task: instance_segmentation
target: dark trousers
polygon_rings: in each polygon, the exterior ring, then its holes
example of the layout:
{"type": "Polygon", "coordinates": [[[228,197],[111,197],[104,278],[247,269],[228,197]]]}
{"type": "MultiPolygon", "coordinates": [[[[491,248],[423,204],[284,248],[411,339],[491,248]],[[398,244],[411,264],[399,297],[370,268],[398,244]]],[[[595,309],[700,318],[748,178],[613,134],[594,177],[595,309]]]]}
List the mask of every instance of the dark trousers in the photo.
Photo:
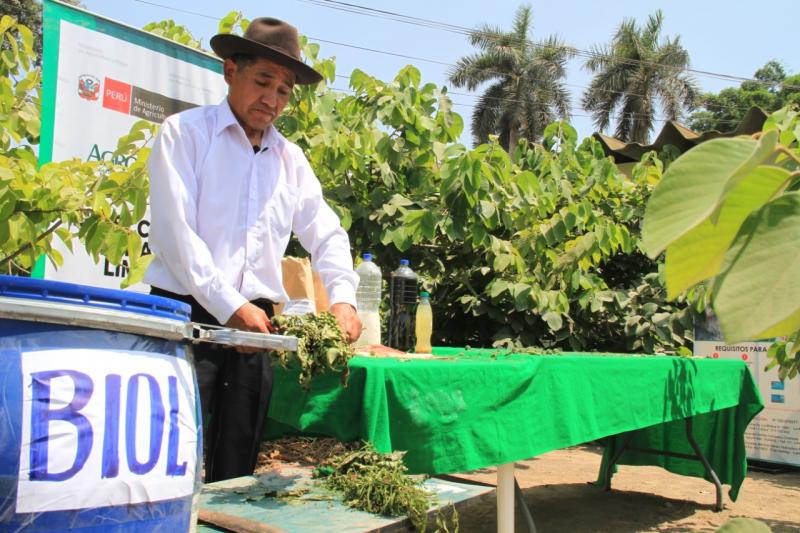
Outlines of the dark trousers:
{"type": "MultiPolygon", "coordinates": [[[[205,482],[211,482],[243,476],[252,475],[256,464],[272,388],[273,377],[269,353],[241,354],[234,349],[216,345],[201,343],[194,346],[195,367],[199,388],[204,430],[204,450],[205,482]]],[[[220,325],[193,297],[174,293],[153,287],[150,294],[166,297],[188,303],[192,308],[192,320],[197,323],[220,325]]],[[[272,302],[264,299],[251,302],[263,309],[271,319],[274,313],[272,302]]]]}

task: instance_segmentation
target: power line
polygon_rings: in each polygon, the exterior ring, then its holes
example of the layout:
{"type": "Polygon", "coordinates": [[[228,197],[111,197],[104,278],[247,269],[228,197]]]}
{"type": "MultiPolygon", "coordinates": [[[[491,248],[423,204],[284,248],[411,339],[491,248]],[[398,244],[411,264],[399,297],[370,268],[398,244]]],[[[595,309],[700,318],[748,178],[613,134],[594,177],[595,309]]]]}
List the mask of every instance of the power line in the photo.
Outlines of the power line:
{"type": "Polygon", "coordinates": [[[197,12],[178,8],[171,6],[165,5],[150,1],[146,0],[133,0],[136,2],[140,3],[170,10],[183,13],[197,16],[217,21],[221,20],[222,17],[216,17],[202,13],[197,12]]]}
{"type": "MultiPolygon", "coordinates": [[[[455,66],[455,64],[442,61],[383,50],[323,39],[312,36],[306,36],[311,40],[323,43],[412,60],[447,66],[455,66]]],[[[132,0],[139,3],[219,21],[221,17],[217,17],[193,11],[177,8],[147,0],[132,0]]],[[[708,109],[715,108],[722,111],[736,110],[745,112],[750,106],[728,106],[717,104],[706,103],[699,106],[708,109]]],[[[331,2],[344,4],[333,0],[296,0],[335,9],[338,7],[324,5],[331,2]]],[[[432,25],[428,27],[446,26],[459,29],[459,33],[468,33],[474,30],[428,20],[432,25]]],[[[605,89],[597,89],[603,92],[632,96],[646,97],[641,94],[605,89]]],[[[583,89],[589,89],[585,86],[563,82],[564,85],[583,89]]],[[[398,14],[396,16],[422,21],[427,20],[398,14]]],[[[392,13],[360,6],[367,10],[388,14],[392,13]]],[[[523,103],[519,100],[505,98],[502,101],[523,103]]],[[[735,120],[716,121],[723,123],[739,123],[735,120]]],[[[500,76],[505,76],[502,72],[489,70],[490,73],[494,73],[500,76]]],[[[349,11],[351,6],[357,6],[354,4],[345,4],[349,8],[340,10],[349,11]]],[[[398,20],[405,23],[419,25],[407,20],[398,20]]],[[[572,114],[575,116],[586,116],[591,118],[591,115],[572,114]]],[[[479,96],[466,93],[459,93],[466,96],[479,96]]],[[[658,121],[666,121],[672,119],[657,118],[658,121]]],[[[633,113],[622,113],[624,117],[633,113]]],[[[380,17],[392,20],[397,19],[386,17],[380,17]]],[[[358,12],[360,14],[370,16],[365,13],[358,12]]],[[[495,97],[486,97],[492,99],[499,99],[495,97]]],[[[451,91],[450,94],[460,94],[451,91]]]]}
{"type": "MultiPolygon", "coordinates": [[[[463,35],[479,34],[489,38],[489,34],[465,27],[373,8],[366,6],[335,0],[295,0],[297,1],[337,10],[346,11],[376,18],[384,18],[422,27],[437,29],[463,35]]],[[[683,71],[698,75],[717,78],[727,81],[752,82],[772,86],[776,83],[753,78],[702,70],[680,67],[638,59],[624,58],[612,55],[602,54],[595,51],[581,49],[574,47],[569,47],[578,57],[593,58],[598,58],[635,65],[642,64],[683,71]]],[[[535,47],[546,48],[546,45],[523,39],[527,43],[535,47]]],[[[785,87],[792,89],[800,89],[800,87],[790,85],[785,87]]]]}
{"type": "Polygon", "coordinates": [[[468,34],[463,27],[413,16],[400,14],[392,12],[344,2],[332,2],[327,4],[318,0],[297,0],[299,1],[314,4],[321,6],[364,15],[369,15],[363,11],[370,11],[374,17],[387,19],[408,24],[433,28],[455,33],[468,34]],[[337,4],[337,6],[329,5],[331,4],[337,4]]]}
{"type": "MultiPolygon", "coordinates": [[[[447,66],[455,66],[454,64],[436,60],[406,55],[377,49],[321,39],[309,35],[308,38],[316,41],[370,52],[398,57],[447,66]]],[[[713,104],[707,103],[700,106],[707,108],[715,108],[725,111],[731,110],[746,111],[750,106],[726,106],[719,104],[713,104]]],[[[609,93],[631,96],[645,97],[647,95],[623,91],[618,91],[606,89],[598,89],[599,91],[609,93]]],[[[572,84],[564,82],[563,85],[584,89],[588,89],[587,85],[572,84]]],[[[499,71],[487,70],[491,73],[497,74],[499,76],[503,76],[506,74],[499,71]]],[[[518,100],[508,100],[509,102],[522,102],[518,100]]],[[[737,121],[725,121],[728,122],[739,122],[737,121]]],[[[298,0],[301,1],[311,1],[309,0],[298,0]]],[[[457,93],[449,91],[453,94],[457,93]]],[[[549,93],[552,91],[544,91],[549,93]]]]}
{"type": "MultiPolygon", "coordinates": [[[[442,61],[419,57],[340,42],[327,40],[311,36],[306,36],[310,39],[323,43],[335,45],[417,61],[421,61],[446,66],[455,66],[455,64],[442,61]]],[[[173,7],[148,0],[133,0],[136,2],[214,20],[220,20],[221,17],[216,17],[202,13],[173,7]]],[[[333,0],[296,0],[299,1],[336,9],[338,8],[325,4],[332,3],[344,4],[348,7],[357,7],[370,11],[390,14],[391,12],[369,8],[365,6],[358,6],[354,4],[347,4],[333,0]]],[[[431,27],[445,26],[458,29],[458,33],[466,35],[474,31],[463,27],[432,21],[426,21],[431,23],[431,27]]],[[[645,95],[621,91],[616,91],[604,89],[599,89],[604,92],[644,97],[645,95]]],[[[701,107],[716,107],[722,110],[736,109],[742,111],[747,109],[743,107],[728,107],[720,105],[709,106],[705,105],[701,107]]],[[[425,19],[405,15],[395,14],[396,16],[413,20],[425,21],[425,19]]],[[[564,83],[565,85],[578,88],[587,89],[588,87],[577,84],[564,83]]],[[[740,80],[764,83],[759,80],[746,78],[740,80]]],[[[407,24],[422,25],[406,20],[398,20],[407,24]]],[[[641,61],[635,60],[627,60],[623,58],[615,58],[620,60],[631,61],[635,63],[641,61]]],[[[545,46],[529,41],[525,41],[536,46],[545,46]]],[[[358,14],[369,16],[368,14],[358,11],[358,14]]],[[[504,73],[497,71],[497,75],[504,75],[504,73]]],[[[346,11],[355,12],[348,9],[338,9],[346,11]]],[[[795,88],[793,85],[787,88],[795,88]]],[[[397,20],[391,18],[388,20],[397,20]]]]}
{"type": "Polygon", "coordinates": [[[440,61],[418,57],[392,52],[374,49],[366,47],[344,43],[321,39],[310,36],[306,36],[310,39],[323,43],[330,44],[376,53],[414,60],[447,66],[452,66],[452,64],[440,61]]]}
{"type": "MultiPolygon", "coordinates": [[[[442,61],[418,57],[366,47],[321,39],[309,36],[309,38],[320,42],[376,53],[452,67],[456,64],[442,61]]],[[[743,111],[749,110],[750,106],[728,106],[706,102],[698,107],[709,109],[716,109],[722,111],[732,110],[743,111]]],[[[325,4],[333,2],[339,4],[344,4],[343,2],[335,2],[335,0],[295,0],[298,1],[337,9],[325,4]]],[[[445,26],[459,29],[458,33],[469,35],[473,30],[434,21],[429,21],[436,25],[431,27],[445,26]]],[[[595,89],[601,92],[631,96],[646,97],[646,95],[624,91],[618,91],[607,89],[595,89]]],[[[588,86],[566,83],[564,85],[588,90],[588,86]]],[[[748,78],[741,78],[742,80],[760,83],[768,83],[748,78]]],[[[381,13],[392,13],[365,7],[364,9],[381,13]]],[[[427,20],[403,15],[399,16],[415,20],[427,20]]],[[[398,21],[414,25],[419,25],[414,22],[403,20],[398,21]]],[[[495,73],[499,76],[505,75],[505,73],[489,70],[489,72],[495,73]]],[[[625,59],[612,56],[604,56],[611,58],[628,61],[625,59]]],[[[637,60],[629,60],[635,63],[648,63],[637,60]]],[[[739,122],[734,120],[727,121],[717,121],[734,123],[739,122]]],[[[526,42],[538,46],[545,46],[528,41],[526,42]]],[[[382,16],[392,21],[397,19],[382,16]]],[[[349,6],[355,6],[355,4],[345,4],[349,6]]],[[[785,86],[790,89],[795,86],[785,86]]],[[[350,11],[347,9],[340,9],[344,11],[350,11]]],[[[365,13],[358,12],[359,14],[366,15],[365,13]]],[[[667,67],[674,68],[670,66],[662,65],[667,67]]],[[[660,64],[650,63],[656,65],[660,64]]]]}

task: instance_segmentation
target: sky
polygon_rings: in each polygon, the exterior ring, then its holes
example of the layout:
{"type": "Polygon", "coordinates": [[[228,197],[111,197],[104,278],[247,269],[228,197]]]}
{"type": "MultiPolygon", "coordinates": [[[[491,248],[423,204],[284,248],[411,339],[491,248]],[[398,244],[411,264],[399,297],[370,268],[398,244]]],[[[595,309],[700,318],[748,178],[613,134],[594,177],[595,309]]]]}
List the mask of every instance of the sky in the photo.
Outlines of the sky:
{"type": "MultiPolygon", "coordinates": [[[[471,146],[468,123],[477,97],[464,88],[453,88],[447,80],[449,71],[457,60],[476,51],[462,34],[334,9],[324,0],[313,2],[306,0],[233,0],[229,2],[206,0],[81,0],[89,11],[139,28],[150,22],[171,19],[187,27],[206,49],[217,28],[218,21],[232,10],[241,11],[245,17],[271,16],[288,21],[321,46],[320,56],[336,58],[338,78],[332,87],[346,89],[349,75],[356,67],[380,79],[391,79],[408,63],[420,69],[423,83],[431,82],[447,86],[458,113],[464,118],[466,129],[461,141],[471,146]]],[[[532,1],[533,29],[530,37],[534,42],[554,34],[577,49],[590,50],[593,46],[608,43],[623,19],[633,18],[642,23],[659,8],[664,13],[663,36],[678,36],[691,57],[691,68],[698,71],[749,78],[768,61],[775,59],[783,64],[788,73],[800,73],[800,55],[797,51],[796,21],[800,18],[800,0],[778,0],[767,3],[738,0],[674,0],[657,2],[652,0],[624,0],[601,2],[589,0],[563,0],[555,2],[532,1]]],[[[510,31],[516,10],[522,2],[506,0],[341,0],[349,3],[471,29],[487,24],[510,31]]],[[[566,84],[572,95],[573,117],[571,121],[583,138],[596,130],[587,112],[580,107],[581,97],[592,76],[582,68],[581,58],[570,61],[566,84]]],[[[739,86],[739,81],[699,73],[693,75],[703,91],[717,92],[726,87],[739,86]]],[[[658,121],[655,135],[663,125],[663,121],[658,121]]]]}

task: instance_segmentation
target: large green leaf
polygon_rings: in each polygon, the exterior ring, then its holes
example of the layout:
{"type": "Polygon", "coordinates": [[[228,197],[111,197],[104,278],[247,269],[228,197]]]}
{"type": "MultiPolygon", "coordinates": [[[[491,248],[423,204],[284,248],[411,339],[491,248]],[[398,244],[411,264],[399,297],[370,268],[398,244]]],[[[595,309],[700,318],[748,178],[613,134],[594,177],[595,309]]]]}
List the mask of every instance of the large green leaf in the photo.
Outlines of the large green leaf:
{"type": "Polygon", "coordinates": [[[715,533],[772,533],[771,528],[766,524],[758,520],[747,518],[738,517],[729,520],[719,528],[717,529],[715,533]]]}
{"type": "Polygon", "coordinates": [[[685,290],[697,283],[710,278],[718,273],[726,251],[749,214],[763,205],[788,181],[790,174],[787,170],[778,167],[760,166],[748,175],[727,198],[722,206],[716,224],[709,217],[667,247],[665,276],[668,290],[668,298],[673,299],[685,290]]]}
{"type": "Polygon", "coordinates": [[[655,258],[672,242],[710,217],[723,199],[743,179],[758,166],[763,163],[772,152],[777,141],[777,131],[769,131],[759,141],[743,138],[715,139],[699,145],[682,156],[671,165],[654,191],[646,208],[642,234],[644,249],[650,257],[655,258]]]}
{"type": "Polygon", "coordinates": [[[732,344],[741,341],[785,335],[800,329],[800,192],[785,193],[747,218],[725,258],[724,272],[714,281],[714,307],[727,342],[732,344]]]}
{"type": "Polygon", "coordinates": [[[132,265],[127,278],[120,284],[123,289],[142,281],[146,270],[154,257],[153,254],[142,257],[132,265]]]}
{"type": "Polygon", "coordinates": [[[432,239],[435,235],[436,219],[431,211],[423,209],[408,210],[403,217],[403,222],[405,226],[406,233],[412,237],[416,241],[421,241],[424,239],[432,239]]]}
{"type": "Polygon", "coordinates": [[[722,200],[717,206],[721,205],[722,201],[738,187],[741,182],[746,179],[750,171],[758,165],[764,162],[773,155],[774,150],[778,144],[780,134],[777,129],[772,129],[763,133],[759,140],[752,158],[746,164],[741,166],[738,170],[725,184],[722,200]]]}
{"type": "Polygon", "coordinates": [[[542,316],[542,317],[548,325],[551,331],[557,331],[563,327],[563,322],[562,318],[560,314],[552,311],[546,311],[542,316]]]}

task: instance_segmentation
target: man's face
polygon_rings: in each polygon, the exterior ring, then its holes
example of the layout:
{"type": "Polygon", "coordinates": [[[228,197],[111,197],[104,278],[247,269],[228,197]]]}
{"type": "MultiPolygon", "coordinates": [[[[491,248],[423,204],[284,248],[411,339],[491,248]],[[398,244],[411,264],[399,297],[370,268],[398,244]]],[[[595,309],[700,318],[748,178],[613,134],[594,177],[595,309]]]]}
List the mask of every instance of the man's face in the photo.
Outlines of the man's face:
{"type": "Polygon", "coordinates": [[[263,131],[270,126],[281,113],[287,104],[295,82],[295,76],[292,71],[268,59],[258,58],[255,62],[244,66],[237,66],[230,58],[224,61],[224,77],[229,86],[228,100],[234,114],[249,137],[263,131]]]}

